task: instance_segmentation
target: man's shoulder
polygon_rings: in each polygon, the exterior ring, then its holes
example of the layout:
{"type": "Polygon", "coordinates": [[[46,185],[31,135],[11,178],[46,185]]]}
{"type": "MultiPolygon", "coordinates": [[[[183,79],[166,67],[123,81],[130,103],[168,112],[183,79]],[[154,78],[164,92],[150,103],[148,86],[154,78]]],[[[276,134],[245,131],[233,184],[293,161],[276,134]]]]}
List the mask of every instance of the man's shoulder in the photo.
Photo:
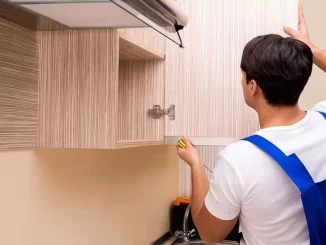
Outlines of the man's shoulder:
{"type": "Polygon", "coordinates": [[[313,111],[317,111],[324,112],[326,113],[326,101],[322,101],[318,103],[313,106],[312,109],[313,111]]]}
{"type": "Polygon", "coordinates": [[[231,144],[230,144],[224,148],[222,152],[225,154],[234,154],[235,152],[244,153],[251,150],[255,149],[251,143],[245,140],[239,140],[235,142],[231,144]]]}
{"type": "Polygon", "coordinates": [[[221,151],[221,155],[229,162],[233,165],[238,163],[241,162],[247,161],[252,162],[253,159],[257,159],[257,157],[264,156],[265,154],[250,142],[244,140],[240,140],[227,146],[221,151]]]}

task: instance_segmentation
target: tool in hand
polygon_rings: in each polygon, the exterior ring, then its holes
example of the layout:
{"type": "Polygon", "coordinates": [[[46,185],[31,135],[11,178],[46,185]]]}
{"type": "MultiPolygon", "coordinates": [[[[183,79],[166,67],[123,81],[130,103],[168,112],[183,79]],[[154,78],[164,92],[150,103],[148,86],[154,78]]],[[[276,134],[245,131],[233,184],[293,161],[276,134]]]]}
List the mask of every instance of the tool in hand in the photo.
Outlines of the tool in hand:
{"type": "MultiPolygon", "coordinates": [[[[185,149],[187,148],[186,145],[182,140],[182,139],[178,141],[177,144],[180,148],[185,149]]],[[[212,170],[210,170],[204,163],[204,167],[211,173],[213,173],[212,170]]],[[[195,146],[190,142],[193,147],[195,147],[195,146]]]]}

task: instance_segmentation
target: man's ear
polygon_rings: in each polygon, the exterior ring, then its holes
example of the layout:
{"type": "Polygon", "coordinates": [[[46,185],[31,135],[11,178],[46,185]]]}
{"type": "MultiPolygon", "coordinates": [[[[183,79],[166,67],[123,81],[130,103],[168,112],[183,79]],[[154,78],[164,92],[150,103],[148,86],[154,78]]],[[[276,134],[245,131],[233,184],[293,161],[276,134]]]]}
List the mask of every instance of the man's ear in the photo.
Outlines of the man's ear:
{"type": "Polygon", "coordinates": [[[252,96],[256,94],[258,91],[258,87],[259,89],[257,82],[253,79],[251,79],[248,84],[250,92],[250,93],[252,96]]]}

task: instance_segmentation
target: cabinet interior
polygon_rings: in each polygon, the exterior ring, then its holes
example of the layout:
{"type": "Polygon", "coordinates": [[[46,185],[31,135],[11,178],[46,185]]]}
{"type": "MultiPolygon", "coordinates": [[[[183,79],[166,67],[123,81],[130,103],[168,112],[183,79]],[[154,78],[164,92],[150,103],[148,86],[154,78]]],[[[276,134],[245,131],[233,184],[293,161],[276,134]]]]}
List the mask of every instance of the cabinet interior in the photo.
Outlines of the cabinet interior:
{"type": "Polygon", "coordinates": [[[164,106],[164,101],[165,55],[133,40],[120,32],[119,47],[119,70],[118,93],[118,124],[117,143],[116,147],[120,148],[136,146],[161,144],[164,136],[164,118],[158,119],[153,119],[147,115],[148,109],[152,108],[154,104],[164,106]]]}

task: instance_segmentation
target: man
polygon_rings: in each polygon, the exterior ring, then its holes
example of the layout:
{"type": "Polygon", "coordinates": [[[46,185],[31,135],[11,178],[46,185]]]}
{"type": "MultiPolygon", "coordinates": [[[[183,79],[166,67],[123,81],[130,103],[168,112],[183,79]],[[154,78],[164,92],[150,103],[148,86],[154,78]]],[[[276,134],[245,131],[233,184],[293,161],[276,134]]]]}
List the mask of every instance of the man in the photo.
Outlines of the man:
{"type": "MultiPolygon", "coordinates": [[[[286,38],[276,35],[269,35],[257,37],[248,43],[244,50],[241,63],[243,92],[246,103],[258,113],[261,128],[254,137],[239,141],[227,147],[220,153],[210,184],[204,172],[203,164],[197,151],[185,136],[186,149],[178,148],[178,153],[183,160],[189,164],[192,170],[192,213],[193,219],[202,239],[208,243],[216,243],[224,240],[239,218],[243,238],[240,244],[255,245],[261,244],[276,245],[296,245],[323,244],[326,232],[322,227],[323,223],[316,224],[309,213],[315,204],[321,203],[322,195],[313,194],[320,189],[310,185],[326,180],[326,121],[322,114],[313,110],[305,112],[298,107],[298,100],[311,74],[313,62],[326,72],[326,52],[315,47],[310,40],[301,6],[300,8],[298,32],[286,27],[285,31],[294,38],[286,38]],[[306,193],[311,189],[313,193],[306,193]],[[287,166],[282,165],[286,161],[287,166]],[[320,238],[319,243],[315,241],[320,238]]],[[[315,109],[326,113],[326,103],[322,102],[315,109]]],[[[326,217],[321,211],[319,217],[326,217]]]]}

